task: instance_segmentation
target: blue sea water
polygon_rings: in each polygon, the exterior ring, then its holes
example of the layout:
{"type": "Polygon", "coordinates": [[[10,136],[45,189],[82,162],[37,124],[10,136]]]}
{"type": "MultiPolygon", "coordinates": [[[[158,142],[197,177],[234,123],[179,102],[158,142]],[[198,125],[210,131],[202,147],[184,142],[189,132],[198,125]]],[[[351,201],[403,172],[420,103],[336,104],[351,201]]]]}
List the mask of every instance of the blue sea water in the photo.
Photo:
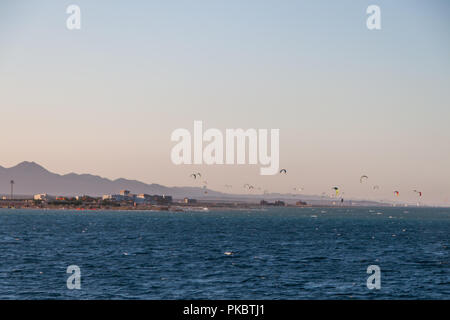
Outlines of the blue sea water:
{"type": "Polygon", "coordinates": [[[130,211],[90,211],[0,210],[0,299],[450,299],[450,208],[274,208],[263,211],[160,212],[130,211]],[[78,265],[81,270],[81,290],[69,290],[65,284],[69,276],[66,272],[69,265],[78,265]],[[368,265],[378,265],[381,270],[381,289],[369,290],[366,285],[368,265]]]}

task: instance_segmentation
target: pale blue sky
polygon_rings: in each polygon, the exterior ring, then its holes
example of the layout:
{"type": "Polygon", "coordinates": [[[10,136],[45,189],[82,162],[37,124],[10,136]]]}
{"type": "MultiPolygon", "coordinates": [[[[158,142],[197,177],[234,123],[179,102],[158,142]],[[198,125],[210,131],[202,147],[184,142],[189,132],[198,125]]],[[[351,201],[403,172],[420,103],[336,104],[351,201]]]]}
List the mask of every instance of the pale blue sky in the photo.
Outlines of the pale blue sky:
{"type": "Polygon", "coordinates": [[[193,120],[203,120],[206,127],[224,128],[279,128],[281,136],[280,165],[290,170],[284,181],[278,177],[262,177],[258,175],[259,166],[227,167],[203,167],[212,188],[224,191],[224,184],[240,185],[250,182],[274,191],[287,192],[297,185],[305,186],[305,193],[327,193],[332,185],[340,185],[349,196],[390,199],[394,189],[402,189],[406,200],[415,199],[411,189],[422,189],[429,203],[450,203],[450,21],[450,1],[101,1],[3,1],[0,5],[0,101],[2,116],[2,154],[0,165],[11,166],[23,160],[35,161],[58,173],[94,173],[111,178],[124,177],[170,185],[189,185],[189,172],[198,169],[183,166],[177,167],[170,162],[170,133],[180,126],[192,130],[193,120]],[[77,3],[81,7],[82,29],[77,31],[66,30],[66,6],[77,3]],[[381,6],[382,31],[369,31],[366,27],[366,9],[371,3],[381,6]],[[359,185],[360,174],[369,174],[371,183],[383,186],[381,194],[374,195],[359,185]]]}

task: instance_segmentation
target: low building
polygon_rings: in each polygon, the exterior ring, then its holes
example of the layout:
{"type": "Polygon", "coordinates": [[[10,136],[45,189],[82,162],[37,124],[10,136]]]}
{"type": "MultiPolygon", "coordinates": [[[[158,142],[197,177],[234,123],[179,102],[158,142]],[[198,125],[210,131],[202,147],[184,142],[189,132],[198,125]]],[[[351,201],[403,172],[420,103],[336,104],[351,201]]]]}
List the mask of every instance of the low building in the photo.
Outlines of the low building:
{"type": "Polygon", "coordinates": [[[83,195],[81,196],[77,196],[74,198],[76,201],[91,202],[95,202],[97,199],[93,197],[87,195],[83,195]]]}
{"type": "Polygon", "coordinates": [[[140,204],[156,204],[156,202],[154,201],[152,196],[148,194],[138,194],[138,195],[134,197],[134,199],[135,203],[140,204]]]}
{"type": "Polygon", "coordinates": [[[158,195],[154,195],[156,196],[153,196],[156,201],[157,204],[163,205],[167,205],[172,203],[172,200],[173,202],[172,196],[168,196],[164,195],[160,196],[158,195]]]}
{"type": "Polygon", "coordinates": [[[104,195],[102,196],[102,200],[113,201],[124,201],[125,199],[125,197],[124,196],[119,194],[120,195],[115,194],[112,194],[108,195],[104,195]]]}
{"type": "Polygon", "coordinates": [[[261,200],[260,203],[261,206],[284,206],[286,205],[285,202],[278,200],[274,202],[270,202],[263,200],[261,200]]]}
{"type": "Polygon", "coordinates": [[[45,201],[49,200],[49,196],[47,194],[43,193],[41,194],[35,194],[33,198],[35,199],[33,200],[41,201],[45,201]]]}
{"type": "Polygon", "coordinates": [[[102,199],[105,200],[118,202],[127,201],[132,201],[139,204],[140,203],[152,204],[165,205],[171,204],[173,200],[171,196],[162,195],[162,196],[159,195],[139,194],[138,195],[132,194],[127,190],[122,190],[119,194],[103,195],[102,199]]]}
{"type": "Polygon", "coordinates": [[[197,200],[196,199],[184,198],[184,200],[183,200],[185,204],[193,204],[197,203],[197,200]]]}
{"type": "Polygon", "coordinates": [[[130,195],[130,191],[128,190],[122,190],[118,193],[122,196],[127,197],[130,195]]]}

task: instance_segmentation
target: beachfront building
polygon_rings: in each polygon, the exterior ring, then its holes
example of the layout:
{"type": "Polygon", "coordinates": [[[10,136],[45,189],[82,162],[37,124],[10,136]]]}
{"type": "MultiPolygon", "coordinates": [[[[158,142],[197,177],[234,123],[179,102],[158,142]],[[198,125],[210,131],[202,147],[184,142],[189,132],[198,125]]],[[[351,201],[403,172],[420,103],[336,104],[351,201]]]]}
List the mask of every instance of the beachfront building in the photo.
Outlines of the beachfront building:
{"type": "Polygon", "coordinates": [[[122,190],[119,194],[103,195],[102,199],[105,200],[118,202],[125,201],[132,201],[139,204],[143,204],[144,203],[149,204],[166,205],[171,204],[173,200],[171,196],[162,195],[151,195],[142,193],[137,195],[136,194],[132,194],[127,190],[122,190]]]}
{"type": "Polygon", "coordinates": [[[141,193],[143,194],[138,194],[135,198],[135,203],[142,204],[156,204],[152,196],[148,194],[145,194],[141,193]]]}
{"type": "Polygon", "coordinates": [[[128,190],[122,190],[118,193],[122,196],[125,197],[129,197],[130,195],[130,191],[128,190]]]}
{"type": "Polygon", "coordinates": [[[120,194],[112,194],[104,195],[102,196],[102,200],[117,201],[117,202],[126,201],[134,201],[136,197],[136,195],[130,193],[130,191],[126,190],[122,190],[118,193],[120,194]]]}
{"type": "Polygon", "coordinates": [[[284,206],[286,205],[285,202],[278,200],[274,202],[270,202],[263,200],[261,200],[260,203],[261,206],[284,206]]]}
{"type": "Polygon", "coordinates": [[[113,201],[117,201],[117,202],[121,201],[125,201],[126,200],[125,197],[119,194],[111,194],[107,195],[103,195],[102,197],[102,200],[113,201]]]}
{"type": "Polygon", "coordinates": [[[81,195],[83,196],[77,196],[76,195],[75,200],[79,201],[90,202],[96,201],[97,199],[93,197],[85,195],[81,195]]]}
{"type": "Polygon", "coordinates": [[[159,195],[140,194],[135,197],[135,202],[139,203],[143,203],[159,205],[166,205],[171,204],[173,200],[171,196],[159,195]]]}
{"type": "Polygon", "coordinates": [[[197,200],[196,199],[184,198],[184,200],[183,200],[185,204],[193,204],[197,203],[197,200]]]}
{"type": "Polygon", "coordinates": [[[162,205],[166,205],[171,204],[173,200],[172,197],[173,196],[168,196],[164,195],[160,196],[158,195],[154,195],[153,197],[157,204],[162,205]]]}
{"type": "Polygon", "coordinates": [[[50,198],[49,197],[46,193],[41,193],[43,194],[35,194],[33,198],[35,199],[33,200],[42,201],[46,201],[50,198]]]}

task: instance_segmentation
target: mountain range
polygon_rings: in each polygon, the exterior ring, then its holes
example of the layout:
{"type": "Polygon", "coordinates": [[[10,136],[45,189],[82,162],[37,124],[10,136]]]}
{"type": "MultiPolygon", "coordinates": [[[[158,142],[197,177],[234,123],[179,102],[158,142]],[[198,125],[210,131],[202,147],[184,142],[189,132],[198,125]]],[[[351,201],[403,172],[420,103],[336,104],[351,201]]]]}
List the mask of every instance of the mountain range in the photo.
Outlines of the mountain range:
{"type": "MultiPolygon", "coordinates": [[[[121,179],[112,180],[95,175],[89,174],[81,174],[71,173],[63,175],[52,173],[37,163],[33,162],[24,161],[15,166],[8,168],[0,167],[0,194],[10,194],[10,181],[14,179],[14,194],[23,195],[30,195],[42,193],[65,196],[83,195],[100,196],[104,194],[117,194],[120,190],[125,189],[137,194],[141,193],[165,195],[171,195],[175,198],[192,197],[200,197],[205,195],[205,190],[197,187],[168,187],[157,184],[148,184],[135,180],[121,179]]],[[[220,197],[225,194],[207,189],[208,195],[220,197]]]]}

